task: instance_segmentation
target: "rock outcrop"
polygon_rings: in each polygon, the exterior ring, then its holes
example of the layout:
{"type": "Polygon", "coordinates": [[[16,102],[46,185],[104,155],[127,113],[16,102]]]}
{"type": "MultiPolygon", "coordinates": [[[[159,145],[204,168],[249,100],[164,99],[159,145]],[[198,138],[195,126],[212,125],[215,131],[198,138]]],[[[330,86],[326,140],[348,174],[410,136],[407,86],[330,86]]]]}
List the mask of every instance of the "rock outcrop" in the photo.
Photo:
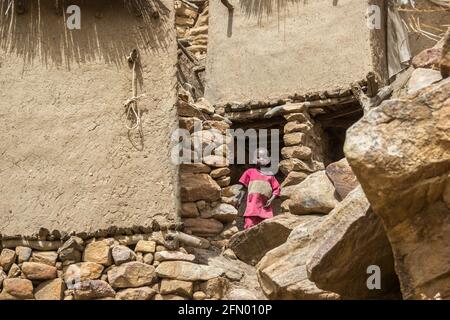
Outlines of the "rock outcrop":
{"type": "Polygon", "coordinates": [[[394,253],[396,271],[400,281],[404,299],[436,298],[450,298],[450,103],[450,79],[445,79],[410,96],[384,102],[381,106],[372,110],[361,120],[348,130],[344,151],[347,159],[361,184],[374,211],[382,220],[394,253]]]}
{"type": "Polygon", "coordinates": [[[366,197],[360,185],[354,190],[326,216],[318,229],[312,234],[310,246],[318,248],[307,263],[308,276],[319,288],[337,293],[346,298],[360,299],[373,298],[382,298],[392,296],[399,292],[398,280],[394,270],[394,262],[391,248],[379,217],[374,214],[366,197]],[[370,275],[367,271],[370,266],[376,266],[380,268],[380,289],[368,289],[367,280],[370,275]]]}
{"type": "Polygon", "coordinates": [[[315,284],[308,279],[306,269],[306,264],[308,257],[312,254],[310,244],[310,238],[313,231],[320,223],[323,218],[316,218],[298,226],[294,229],[286,242],[280,246],[268,252],[257,265],[258,278],[262,289],[265,295],[270,299],[296,300],[313,299],[337,299],[339,295],[319,289],[315,284]]]}
{"type": "Polygon", "coordinates": [[[237,257],[241,260],[251,265],[256,265],[267,252],[283,244],[287,239],[292,230],[298,225],[305,222],[318,219],[318,217],[314,215],[304,216],[297,216],[289,214],[283,214],[267,220],[253,227],[237,233],[231,237],[229,244],[229,248],[231,248],[237,257]]]}

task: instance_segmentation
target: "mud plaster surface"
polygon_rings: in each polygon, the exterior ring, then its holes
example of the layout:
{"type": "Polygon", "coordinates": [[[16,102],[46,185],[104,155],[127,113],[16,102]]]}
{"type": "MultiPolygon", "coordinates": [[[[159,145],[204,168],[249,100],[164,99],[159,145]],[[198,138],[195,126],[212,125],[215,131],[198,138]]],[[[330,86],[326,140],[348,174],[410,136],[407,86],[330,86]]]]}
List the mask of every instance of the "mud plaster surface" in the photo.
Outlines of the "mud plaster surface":
{"type": "Polygon", "coordinates": [[[208,51],[206,73],[206,97],[213,103],[223,103],[233,101],[263,100],[289,94],[328,90],[349,86],[351,82],[361,80],[373,69],[372,54],[370,43],[370,30],[367,26],[365,17],[368,1],[340,0],[335,8],[330,0],[299,1],[281,8],[278,12],[274,6],[269,13],[269,3],[275,4],[280,2],[265,0],[257,2],[232,0],[235,9],[231,18],[227,9],[220,1],[212,1],[210,6],[208,51]]]}
{"type": "MultiPolygon", "coordinates": [[[[161,21],[155,22],[145,12],[141,19],[129,12],[122,1],[73,2],[80,5],[82,13],[82,29],[71,31],[64,28],[63,16],[56,15],[51,5],[54,1],[30,1],[32,7],[28,13],[19,17],[12,23],[13,31],[8,33],[9,22],[2,14],[0,25],[0,235],[30,235],[43,227],[52,230],[90,232],[112,226],[126,227],[151,225],[153,218],[162,223],[176,220],[177,198],[177,171],[170,161],[170,135],[177,125],[174,105],[176,48],[174,38],[173,0],[164,0],[159,4],[164,15],[161,21]],[[137,150],[130,141],[124,123],[123,104],[131,95],[131,69],[125,58],[136,47],[140,50],[142,67],[139,74],[139,93],[147,94],[138,103],[143,112],[144,151],[137,150]]],[[[133,135],[131,140],[140,147],[139,136],[133,135]]]]}

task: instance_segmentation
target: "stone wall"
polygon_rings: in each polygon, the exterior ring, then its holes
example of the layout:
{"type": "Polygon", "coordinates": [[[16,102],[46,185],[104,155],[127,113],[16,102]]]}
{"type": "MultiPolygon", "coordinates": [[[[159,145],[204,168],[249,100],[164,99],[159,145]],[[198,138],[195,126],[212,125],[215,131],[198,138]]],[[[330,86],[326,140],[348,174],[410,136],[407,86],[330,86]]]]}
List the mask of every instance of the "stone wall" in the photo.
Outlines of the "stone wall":
{"type": "Polygon", "coordinates": [[[0,300],[21,300],[25,299],[52,300],[187,300],[222,299],[231,287],[232,282],[240,280],[244,274],[200,263],[199,257],[194,254],[196,247],[209,247],[209,242],[183,234],[183,240],[189,243],[180,242],[179,238],[167,236],[181,233],[154,232],[149,234],[103,238],[92,238],[84,240],[78,237],[69,237],[64,243],[59,241],[45,242],[17,240],[5,240],[0,255],[0,300]]]}
{"type": "MultiPolygon", "coordinates": [[[[158,6],[161,15],[156,19],[150,9],[144,6],[141,12],[135,12],[120,0],[73,1],[82,8],[81,30],[66,30],[64,16],[55,13],[54,0],[39,1],[28,1],[28,11],[21,15],[1,15],[0,24],[0,149],[0,234],[30,236],[45,228],[56,237],[61,233],[90,233],[111,228],[151,227],[154,221],[163,224],[177,222],[177,169],[170,161],[170,134],[176,129],[176,111],[174,106],[176,95],[175,80],[176,45],[174,27],[173,0],[164,0],[158,6]],[[142,113],[142,140],[136,129],[130,132],[125,127],[124,102],[132,96],[131,88],[132,70],[126,57],[134,47],[140,52],[140,67],[138,71],[138,95],[145,94],[137,103],[142,113]]],[[[5,8],[6,1],[2,0],[0,8],[5,8]]]]}
{"type": "Polygon", "coordinates": [[[231,138],[228,132],[230,121],[215,112],[214,108],[203,97],[195,103],[187,91],[180,89],[178,103],[179,127],[187,133],[189,140],[188,144],[180,143],[180,193],[182,203],[180,213],[186,232],[201,236],[212,237],[218,236],[217,240],[221,239],[220,234],[225,230],[232,228],[237,231],[234,227],[234,221],[237,215],[235,204],[236,191],[230,185],[230,173],[228,157],[228,144],[231,138]],[[208,152],[208,147],[212,147],[212,152],[208,152]]]}
{"type": "Polygon", "coordinates": [[[181,205],[180,212],[185,232],[208,238],[221,247],[226,246],[222,240],[238,231],[234,221],[237,215],[235,195],[237,191],[230,187],[230,174],[227,145],[230,141],[227,131],[230,127],[231,121],[216,112],[215,107],[208,102],[203,96],[203,85],[198,73],[199,68],[204,71],[208,38],[209,1],[196,1],[190,2],[176,1],[176,21],[177,35],[180,49],[178,67],[179,77],[179,87],[177,105],[180,129],[185,131],[185,135],[190,139],[179,145],[180,167],[180,191],[181,205]],[[212,147],[212,152],[208,152],[207,147],[212,147]]]}
{"type": "Polygon", "coordinates": [[[307,111],[285,114],[284,118],[288,121],[284,127],[284,136],[283,136],[285,147],[281,150],[283,159],[280,163],[280,169],[286,177],[281,186],[286,190],[282,190],[285,198],[281,206],[285,212],[290,212],[289,206],[291,202],[290,188],[285,188],[286,187],[298,185],[312,173],[325,169],[325,147],[327,143],[326,137],[319,123],[316,123],[307,111]]]}

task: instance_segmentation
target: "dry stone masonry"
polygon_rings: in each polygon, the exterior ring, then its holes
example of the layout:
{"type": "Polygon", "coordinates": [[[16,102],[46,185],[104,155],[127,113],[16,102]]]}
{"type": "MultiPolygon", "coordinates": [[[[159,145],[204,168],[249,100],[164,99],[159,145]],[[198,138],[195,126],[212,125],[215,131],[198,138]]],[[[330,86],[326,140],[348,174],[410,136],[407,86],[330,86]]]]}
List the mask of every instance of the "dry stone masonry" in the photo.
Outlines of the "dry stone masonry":
{"type": "MultiPolygon", "coordinates": [[[[2,248],[0,255],[0,300],[34,299],[39,300],[84,300],[88,299],[105,300],[179,300],[192,299],[197,300],[226,298],[231,289],[249,291],[238,282],[246,273],[251,274],[251,270],[236,266],[236,262],[227,258],[222,259],[219,266],[213,263],[207,264],[196,252],[193,243],[205,247],[205,242],[185,234],[181,238],[188,242],[174,248],[170,233],[155,232],[151,234],[98,239],[93,238],[84,240],[75,236],[68,238],[64,243],[60,243],[57,250],[43,251],[24,246],[2,248]]],[[[36,248],[40,243],[33,243],[36,248]]],[[[11,245],[4,241],[4,245],[11,245]]]]}

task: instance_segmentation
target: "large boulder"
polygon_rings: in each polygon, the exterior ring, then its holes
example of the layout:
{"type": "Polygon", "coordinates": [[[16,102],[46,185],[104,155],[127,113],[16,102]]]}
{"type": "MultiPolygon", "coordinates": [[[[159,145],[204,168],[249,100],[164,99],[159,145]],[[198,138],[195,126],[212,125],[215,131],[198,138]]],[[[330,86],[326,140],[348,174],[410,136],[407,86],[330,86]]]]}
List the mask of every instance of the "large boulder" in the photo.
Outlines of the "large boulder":
{"type": "Polygon", "coordinates": [[[336,206],[338,202],[335,195],[335,189],[332,183],[324,171],[319,171],[310,175],[306,179],[293,189],[290,196],[291,200],[289,204],[289,209],[292,214],[327,213],[331,211],[336,206]]]}
{"type": "Polygon", "coordinates": [[[221,189],[217,183],[207,174],[203,174],[181,173],[180,176],[180,190],[181,200],[184,202],[191,202],[201,200],[215,201],[220,199],[220,193],[221,189]]]}
{"type": "Polygon", "coordinates": [[[328,177],[332,182],[335,188],[337,194],[340,200],[344,199],[348,194],[351,191],[357,187],[359,183],[345,157],[339,161],[329,164],[326,168],[326,173],[328,177]]]}
{"type": "Polygon", "coordinates": [[[380,298],[399,292],[398,279],[394,270],[394,262],[391,248],[379,217],[374,214],[366,197],[360,185],[354,190],[326,216],[320,227],[311,237],[311,247],[318,243],[318,248],[307,263],[308,278],[320,288],[338,293],[343,297],[363,299],[370,298],[380,298]],[[381,289],[369,290],[367,286],[367,280],[370,275],[367,272],[368,267],[373,265],[379,267],[381,271],[381,289]]]}
{"type": "Polygon", "coordinates": [[[251,265],[256,265],[267,252],[283,244],[286,240],[293,229],[298,225],[307,221],[317,220],[318,216],[313,215],[297,216],[290,214],[283,214],[264,221],[253,227],[237,233],[231,237],[228,245],[239,259],[251,265]]]}
{"type": "Polygon", "coordinates": [[[309,245],[311,233],[320,223],[323,218],[317,218],[299,225],[294,229],[286,242],[280,246],[268,252],[257,265],[257,272],[258,278],[261,288],[266,296],[270,299],[281,300],[299,300],[336,299],[340,297],[337,294],[319,289],[315,284],[308,279],[306,269],[306,264],[308,257],[312,251],[309,245]]]}
{"type": "Polygon", "coordinates": [[[385,102],[365,115],[362,119],[347,131],[347,138],[344,149],[347,158],[376,214],[381,218],[394,253],[395,266],[401,285],[403,297],[407,299],[426,298],[450,298],[450,123],[450,79],[446,79],[418,92],[417,94],[385,102]]]}

